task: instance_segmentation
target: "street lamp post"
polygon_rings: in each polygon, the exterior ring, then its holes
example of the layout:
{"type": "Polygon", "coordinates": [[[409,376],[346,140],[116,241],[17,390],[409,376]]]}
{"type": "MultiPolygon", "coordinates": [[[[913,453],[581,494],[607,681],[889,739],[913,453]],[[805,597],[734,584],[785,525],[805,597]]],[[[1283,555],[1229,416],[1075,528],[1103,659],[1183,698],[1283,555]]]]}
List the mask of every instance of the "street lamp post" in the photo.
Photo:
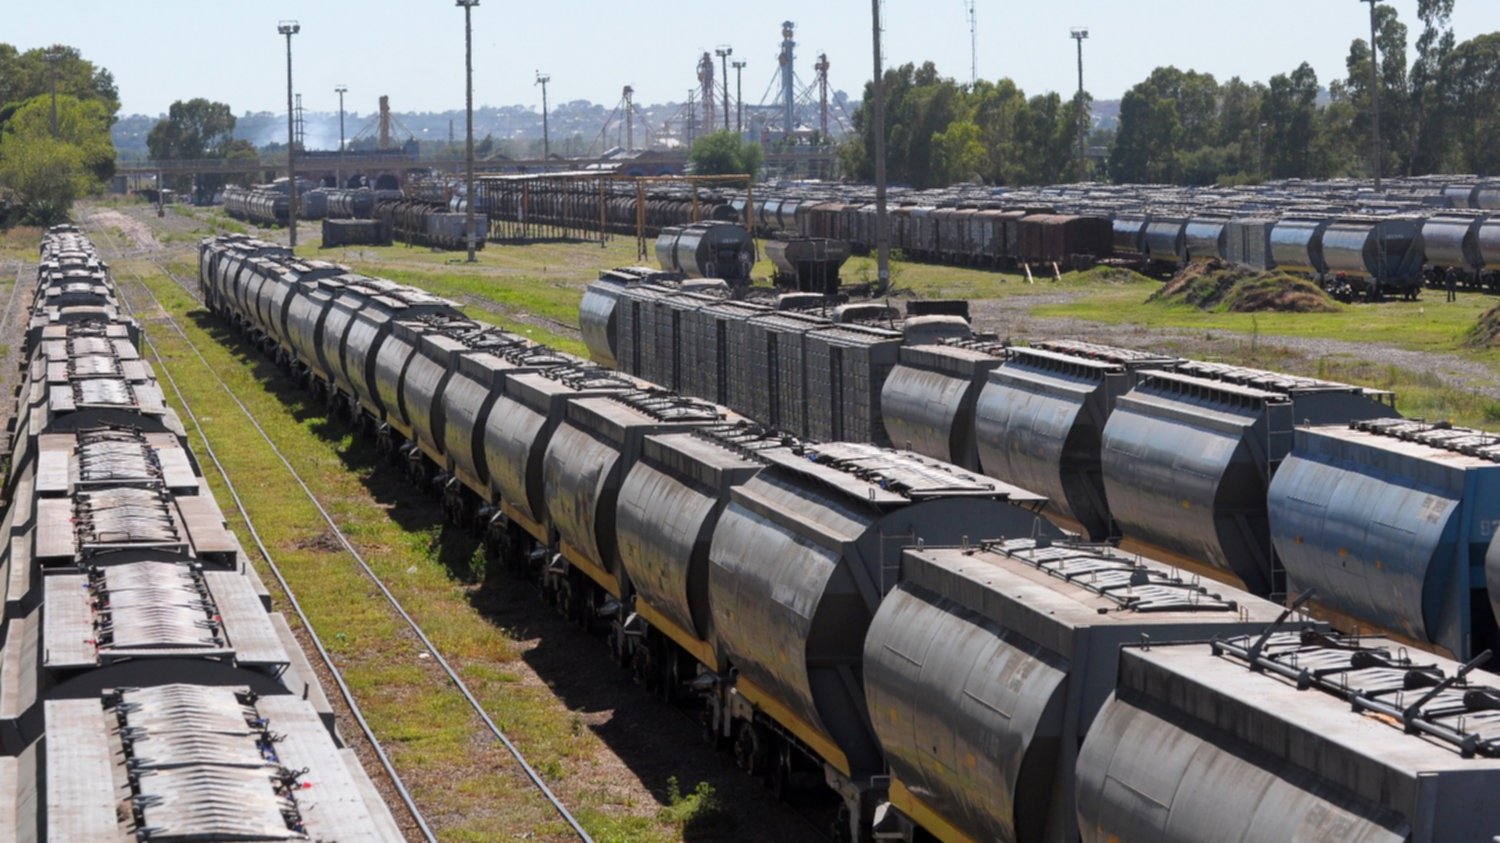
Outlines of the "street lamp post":
{"type": "Polygon", "coordinates": [[[1358,0],[1370,3],[1370,31],[1371,88],[1373,120],[1372,153],[1372,165],[1374,181],[1374,187],[1377,192],[1381,191],[1382,163],[1380,80],[1378,56],[1378,48],[1376,42],[1376,5],[1379,0],[1358,0]]]}
{"type": "MultiPolygon", "coordinates": [[[[727,130],[730,118],[728,75],[728,57],[733,54],[732,46],[722,45],[715,50],[715,54],[721,59],[721,68],[723,79],[723,89],[724,125],[727,130]]],[[[709,107],[712,108],[712,103],[708,103],[709,107]]]]}
{"type": "Polygon", "coordinates": [[[471,263],[476,262],[476,250],[474,226],[474,158],[472,81],[472,46],[471,9],[479,4],[479,0],[456,0],[456,5],[464,8],[465,21],[466,69],[466,217],[467,261],[471,263]]]}
{"type": "Polygon", "coordinates": [[[1257,143],[1259,162],[1259,169],[1261,173],[1261,180],[1264,181],[1268,175],[1266,171],[1266,151],[1263,137],[1264,131],[1269,125],[1265,122],[1259,122],[1257,126],[1257,143]]]}
{"type": "Polygon", "coordinates": [[[733,61],[732,65],[736,70],[736,133],[742,135],[743,113],[742,84],[742,71],[747,66],[747,62],[742,60],[733,61]]]}
{"type": "Polygon", "coordinates": [[[335,90],[339,98],[339,111],[340,141],[336,171],[337,187],[341,189],[345,187],[344,181],[342,177],[342,163],[345,152],[345,119],[344,96],[348,89],[346,85],[337,85],[335,90]]]}
{"type": "Polygon", "coordinates": [[[297,245],[297,220],[298,200],[297,179],[295,167],[295,155],[291,40],[293,35],[300,32],[300,26],[296,20],[283,20],[278,23],[278,32],[286,37],[287,69],[288,134],[287,155],[288,179],[289,194],[288,213],[289,243],[293,250],[297,245]]]}
{"type": "Polygon", "coordinates": [[[880,0],[872,0],[872,28],[874,67],[873,87],[874,99],[874,144],[876,188],[876,243],[877,265],[877,295],[885,295],[889,289],[890,281],[889,243],[888,235],[886,169],[885,150],[885,102],[883,82],[883,59],[881,45],[880,0]]]}
{"type": "Polygon", "coordinates": [[[548,114],[547,85],[550,81],[550,75],[537,70],[535,83],[542,86],[542,109],[544,140],[543,168],[546,172],[550,160],[550,144],[548,124],[548,114]]]}
{"type": "Polygon", "coordinates": [[[1070,34],[1077,44],[1078,92],[1078,112],[1077,116],[1078,124],[1078,178],[1080,182],[1085,180],[1087,171],[1086,146],[1086,129],[1087,125],[1083,111],[1084,107],[1083,61],[1082,42],[1089,37],[1089,30],[1084,27],[1073,27],[1070,34]]]}

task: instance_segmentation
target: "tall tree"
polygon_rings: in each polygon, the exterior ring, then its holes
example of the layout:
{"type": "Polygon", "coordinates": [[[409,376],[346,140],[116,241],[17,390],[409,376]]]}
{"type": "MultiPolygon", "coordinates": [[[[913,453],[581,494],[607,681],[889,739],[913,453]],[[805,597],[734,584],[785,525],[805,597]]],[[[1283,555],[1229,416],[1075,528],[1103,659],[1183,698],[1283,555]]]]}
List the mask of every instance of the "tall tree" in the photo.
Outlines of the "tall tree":
{"type": "Polygon", "coordinates": [[[203,98],[195,98],[187,101],[176,100],[170,107],[167,117],[158,122],[148,135],[147,145],[151,158],[159,160],[221,158],[227,154],[237,119],[228,105],[203,98]]]}
{"type": "Polygon", "coordinates": [[[1490,175],[1500,174],[1500,32],[1482,35],[1458,45],[1446,59],[1442,70],[1444,95],[1441,107],[1445,115],[1443,122],[1453,144],[1453,166],[1459,171],[1490,175]]]}
{"type": "Polygon", "coordinates": [[[689,159],[696,173],[702,175],[724,175],[747,174],[753,176],[758,172],[761,162],[761,147],[757,144],[744,141],[738,133],[731,131],[721,131],[697,138],[690,152],[689,159]]]}
{"type": "Polygon", "coordinates": [[[101,187],[103,181],[113,174],[114,151],[109,132],[110,118],[103,103],[60,94],[57,104],[58,130],[54,138],[51,127],[51,96],[35,96],[18,106],[0,134],[0,184],[12,190],[27,209],[27,214],[34,222],[49,223],[61,218],[78,196],[101,187]]]}
{"type": "MultiPolygon", "coordinates": [[[[1399,21],[1396,8],[1381,3],[1375,7],[1376,27],[1376,44],[1378,48],[1381,114],[1382,172],[1389,175],[1410,173],[1413,155],[1410,115],[1410,90],[1407,73],[1407,27],[1399,21]]],[[[1371,94],[1371,52],[1368,40],[1357,39],[1351,43],[1346,63],[1348,74],[1346,88],[1358,114],[1353,127],[1363,148],[1370,150],[1373,127],[1373,102],[1371,94]]]]}
{"type": "Polygon", "coordinates": [[[1417,13],[1424,26],[1416,44],[1417,57],[1411,68],[1409,80],[1413,141],[1413,170],[1419,173],[1433,172],[1443,167],[1450,148],[1449,139],[1443,125],[1448,113],[1443,107],[1443,85],[1447,78],[1443,72],[1444,65],[1455,48],[1455,38],[1450,22],[1455,0],[1419,0],[1417,13]]]}
{"type": "Polygon", "coordinates": [[[0,44],[0,125],[4,124],[25,101],[33,97],[51,92],[54,73],[57,94],[101,102],[112,122],[119,108],[119,95],[111,73],[82,58],[79,49],[62,45],[19,52],[10,44],[0,44]],[[49,51],[55,51],[59,57],[55,63],[49,63],[46,57],[49,51]]]}
{"type": "Polygon", "coordinates": [[[1319,87],[1316,72],[1304,61],[1290,74],[1279,74],[1271,78],[1261,105],[1259,118],[1265,127],[1260,138],[1265,165],[1264,170],[1269,177],[1279,179],[1305,176],[1313,173],[1313,152],[1318,111],[1317,102],[1319,87]]]}

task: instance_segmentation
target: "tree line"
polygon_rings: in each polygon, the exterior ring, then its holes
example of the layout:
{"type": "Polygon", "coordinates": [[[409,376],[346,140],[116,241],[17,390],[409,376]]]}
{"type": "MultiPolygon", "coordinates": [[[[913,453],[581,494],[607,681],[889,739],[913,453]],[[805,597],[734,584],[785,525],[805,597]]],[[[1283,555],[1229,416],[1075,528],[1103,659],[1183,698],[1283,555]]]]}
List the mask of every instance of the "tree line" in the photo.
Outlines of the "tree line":
{"type": "Polygon", "coordinates": [[[12,45],[0,43],[0,195],[8,209],[0,224],[19,222],[47,225],[65,218],[75,198],[101,189],[114,174],[115,151],[109,133],[119,108],[118,93],[111,73],[82,58],[77,48],[62,46],[19,51],[12,45]],[[52,92],[56,88],[56,116],[54,129],[52,92]]]}
{"type": "MultiPolygon", "coordinates": [[[[1264,83],[1233,78],[1221,83],[1211,75],[1165,65],[1125,93],[1114,133],[1093,131],[1087,145],[1107,147],[1107,156],[1084,167],[1086,176],[1120,183],[1237,184],[1284,178],[1368,177],[1372,161],[1372,55],[1368,39],[1354,39],[1346,56],[1345,77],[1328,81],[1326,91],[1307,62],[1264,83]]],[[[975,180],[998,185],[1035,185],[1070,181],[1079,174],[1076,135],[1088,100],[1062,100],[1056,93],[1027,98],[1009,79],[966,85],[941,77],[931,63],[886,71],[886,167],[891,181],[925,188],[975,180]]],[[[1391,5],[1375,6],[1381,129],[1381,172],[1411,176],[1439,173],[1500,174],[1500,33],[1488,33],[1458,44],[1450,25],[1455,0],[1419,0],[1415,61],[1408,62],[1408,29],[1391,5]]],[[[846,175],[863,181],[873,179],[873,128],[865,104],[854,114],[856,136],[841,149],[846,175]]]]}

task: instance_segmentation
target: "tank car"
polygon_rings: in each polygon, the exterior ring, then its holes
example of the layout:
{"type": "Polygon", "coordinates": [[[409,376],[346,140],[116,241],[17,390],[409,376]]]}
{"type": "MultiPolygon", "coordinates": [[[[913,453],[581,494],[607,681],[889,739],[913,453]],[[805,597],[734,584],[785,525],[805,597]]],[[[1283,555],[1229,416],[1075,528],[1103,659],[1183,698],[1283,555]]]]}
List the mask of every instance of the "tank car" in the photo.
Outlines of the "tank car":
{"type": "Polygon", "coordinates": [[[1187,260],[1228,260],[1227,239],[1228,218],[1204,215],[1190,217],[1184,231],[1184,250],[1187,260]]]}
{"type": "Polygon", "coordinates": [[[1296,423],[1339,424],[1357,420],[1396,416],[1391,393],[1247,368],[1186,361],[1170,372],[1149,372],[1117,402],[1103,429],[1101,462],[1104,488],[1111,512],[1127,540],[1150,546],[1154,555],[1195,566],[1208,565],[1213,575],[1236,577],[1250,592],[1265,596],[1286,590],[1279,564],[1273,558],[1265,495],[1275,469],[1290,451],[1296,423]]]}
{"type": "Polygon", "coordinates": [[[1269,484],[1268,505],[1274,547],[1287,573],[1291,593],[1313,592],[1311,604],[1337,618],[1342,629],[1378,627],[1428,647],[1435,645],[1464,661],[1495,644],[1496,617],[1486,596],[1484,563],[1500,514],[1500,437],[1478,431],[1397,419],[1378,419],[1333,426],[1298,426],[1292,448],[1269,484]]]}
{"type": "MultiPolygon", "coordinates": [[[[1322,249],[1326,270],[1334,284],[1347,284],[1350,288],[1346,294],[1359,293],[1375,297],[1391,292],[1413,300],[1421,288],[1424,257],[1420,222],[1416,219],[1386,216],[1375,219],[1362,218],[1341,220],[1331,223],[1323,234],[1322,249]]],[[[1331,280],[1324,278],[1325,286],[1331,280]]]]}
{"type": "Polygon", "coordinates": [[[604,366],[614,367],[618,365],[619,342],[619,316],[615,310],[622,287],[643,283],[666,288],[680,283],[683,277],[678,273],[643,267],[624,267],[600,272],[598,280],[587,287],[580,305],[579,324],[580,332],[591,359],[604,366]]]}
{"type": "Polygon", "coordinates": [[[1044,341],[1032,347],[1012,347],[998,366],[990,370],[977,395],[971,420],[978,464],[983,473],[1008,479],[1050,497],[1049,518],[1098,542],[1118,535],[1107,498],[1102,471],[1102,434],[1119,400],[1147,373],[1175,368],[1182,361],[1177,358],[1075,341],[1044,341]]]}
{"type": "Polygon", "coordinates": [[[951,463],[971,471],[980,471],[975,430],[975,407],[990,372],[1001,364],[1006,346],[996,341],[975,340],[931,345],[905,345],[900,350],[898,362],[882,385],[880,404],[887,440],[897,447],[951,463]]]}
{"type": "Polygon", "coordinates": [[[1186,237],[1187,218],[1176,214],[1156,214],[1149,217],[1141,233],[1142,254],[1148,262],[1173,267],[1182,265],[1187,260],[1186,237]]]}
{"type": "Polygon", "coordinates": [[[568,404],[574,399],[638,390],[641,382],[589,363],[511,375],[503,379],[501,394],[496,397],[484,421],[483,444],[493,512],[488,522],[486,541],[512,563],[521,557],[532,543],[546,546],[556,543],[545,484],[544,465],[554,434],[565,421],[568,404]]]}
{"type": "Polygon", "coordinates": [[[692,278],[720,278],[733,284],[749,285],[753,267],[758,258],[750,233],[737,224],[722,222],[699,222],[683,226],[671,246],[672,266],[663,264],[663,269],[671,269],[692,278]]]}
{"type": "Polygon", "coordinates": [[[1036,514],[1045,500],[1022,490],[909,454],[858,444],[832,444],[809,448],[771,449],[760,453],[767,467],[734,490],[714,531],[709,551],[708,596],[717,663],[730,667],[708,679],[712,733],[733,742],[743,767],[785,779],[808,757],[844,797],[843,826],[856,840],[869,829],[878,793],[871,778],[881,772],[883,760],[860,683],[864,636],[885,592],[894,586],[898,547],[919,542],[958,544],[979,525],[989,535],[1056,535],[1036,514]]]}
{"type": "Polygon", "coordinates": [[[1229,839],[1258,843],[1292,840],[1335,840],[1489,843],[1500,826],[1500,807],[1491,796],[1500,781],[1500,748],[1493,711],[1500,690],[1466,664],[1408,651],[1391,641],[1333,636],[1313,631],[1271,631],[1203,644],[1129,647],[1122,652],[1117,688],[1098,715],[1078,757],[1078,823],[1084,842],[1151,841],[1166,843],[1229,839]]]}
{"type": "Polygon", "coordinates": [[[706,402],[681,398],[666,392],[641,391],[572,400],[547,446],[543,467],[543,484],[550,519],[565,570],[548,569],[549,581],[555,584],[562,605],[602,612],[598,604],[604,594],[618,602],[629,593],[629,581],[620,562],[615,512],[623,482],[640,453],[644,437],[654,433],[715,425],[725,420],[720,408],[706,402]],[[580,581],[580,576],[592,582],[591,586],[580,581]]]}
{"type": "Polygon", "coordinates": [[[217,237],[206,238],[199,243],[199,292],[208,308],[216,312],[221,311],[219,280],[224,270],[223,263],[233,258],[241,259],[270,256],[287,257],[292,254],[287,247],[245,235],[226,235],[217,237]]]}
{"type": "Polygon", "coordinates": [[[1323,237],[1332,220],[1326,218],[1286,216],[1276,223],[1271,233],[1271,254],[1276,268],[1291,272],[1298,272],[1318,277],[1329,270],[1323,254],[1323,237]]]}
{"type": "Polygon", "coordinates": [[[452,304],[422,291],[382,279],[348,273],[337,277],[341,284],[324,314],[317,333],[321,347],[320,358],[328,367],[319,374],[320,389],[325,390],[329,405],[336,411],[344,408],[356,422],[362,424],[367,420],[380,425],[384,420],[371,383],[370,363],[374,358],[373,351],[386,336],[393,320],[415,321],[458,317],[452,304]]]}
{"type": "Polygon", "coordinates": [[[231,217],[262,226],[285,226],[289,221],[290,202],[288,194],[279,191],[256,188],[245,188],[230,186],[225,189],[224,200],[226,213],[231,217]]]}
{"type": "Polygon", "coordinates": [[[1145,255],[1144,233],[1150,217],[1145,215],[1121,214],[1115,216],[1112,221],[1112,244],[1114,253],[1123,256],[1145,255]]]}
{"type": "Polygon", "coordinates": [[[343,219],[367,219],[372,217],[375,203],[374,193],[366,188],[363,189],[334,189],[326,190],[327,214],[330,218],[343,219]]]}
{"type": "Polygon", "coordinates": [[[876,839],[923,840],[916,829],[942,840],[1074,841],[1079,837],[1074,799],[1078,750],[1097,712],[1115,686],[1119,647],[1149,638],[1153,645],[1251,633],[1274,621],[1281,607],[1219,584],[1207,587],[1177,569],[1104,546],[1017,538],[956,547],[907,548],[902,554],[899,584],[880,604],[865,639],[863,662],[866,702],[890,771],[889,803],[877,812],[876,839]]]}
{"type": "Polygon", "coordinates": [[[783,434],[742,422],[728,422],[689,432],[669,431],[645,436],[638,457],[624,477],[618,500],[616,526],[621,567],[632,592],[627,594],[629,614],[618,622],[613,636],[619,657],[628,658],[642,684],[669,697],[679,694],[696,677],[698,664],[716,673],[724,669],[710,643],[713,639],[708,601],[708,554],[711,537],[733,489],[758,473],[764,465],[756,453],[788,444],[783,434]]]}

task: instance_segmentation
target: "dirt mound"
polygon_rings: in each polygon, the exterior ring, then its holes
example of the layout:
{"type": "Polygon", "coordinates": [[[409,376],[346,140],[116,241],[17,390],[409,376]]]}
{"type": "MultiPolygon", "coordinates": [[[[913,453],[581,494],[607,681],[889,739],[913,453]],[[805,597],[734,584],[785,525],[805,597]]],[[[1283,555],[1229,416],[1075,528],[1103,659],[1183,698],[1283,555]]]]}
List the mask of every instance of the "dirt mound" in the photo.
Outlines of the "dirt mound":
{"type": "Polygon", "coordinates": [[[1074,280],[1085,283],[1123,284],[1138,283],[1155,283],[1153,279],[1127,268],[1102,264],[1078,272],[1074,275],[1074,280]]]}
{"type": "Polygon", "coordinates": [[[1479,349],[1487,349],[1500,347],[1500,305],[1496,305],[1481,315],[1478,321],[1465,335],[1465,342],[1468,347],[1479,349]]]}
{"type": "Polygon", "coordinates": [[[1323,290],[1306,280],[1283,273],[1258,271],[1246,267],[1215,261],[1192,263],[1171,278],[1165,285],[1150,296],[1148,301],[1187,305],[1206,310],[1220,310],[1230,312],[1336,312],[1340,307],[1323,290]]]}

